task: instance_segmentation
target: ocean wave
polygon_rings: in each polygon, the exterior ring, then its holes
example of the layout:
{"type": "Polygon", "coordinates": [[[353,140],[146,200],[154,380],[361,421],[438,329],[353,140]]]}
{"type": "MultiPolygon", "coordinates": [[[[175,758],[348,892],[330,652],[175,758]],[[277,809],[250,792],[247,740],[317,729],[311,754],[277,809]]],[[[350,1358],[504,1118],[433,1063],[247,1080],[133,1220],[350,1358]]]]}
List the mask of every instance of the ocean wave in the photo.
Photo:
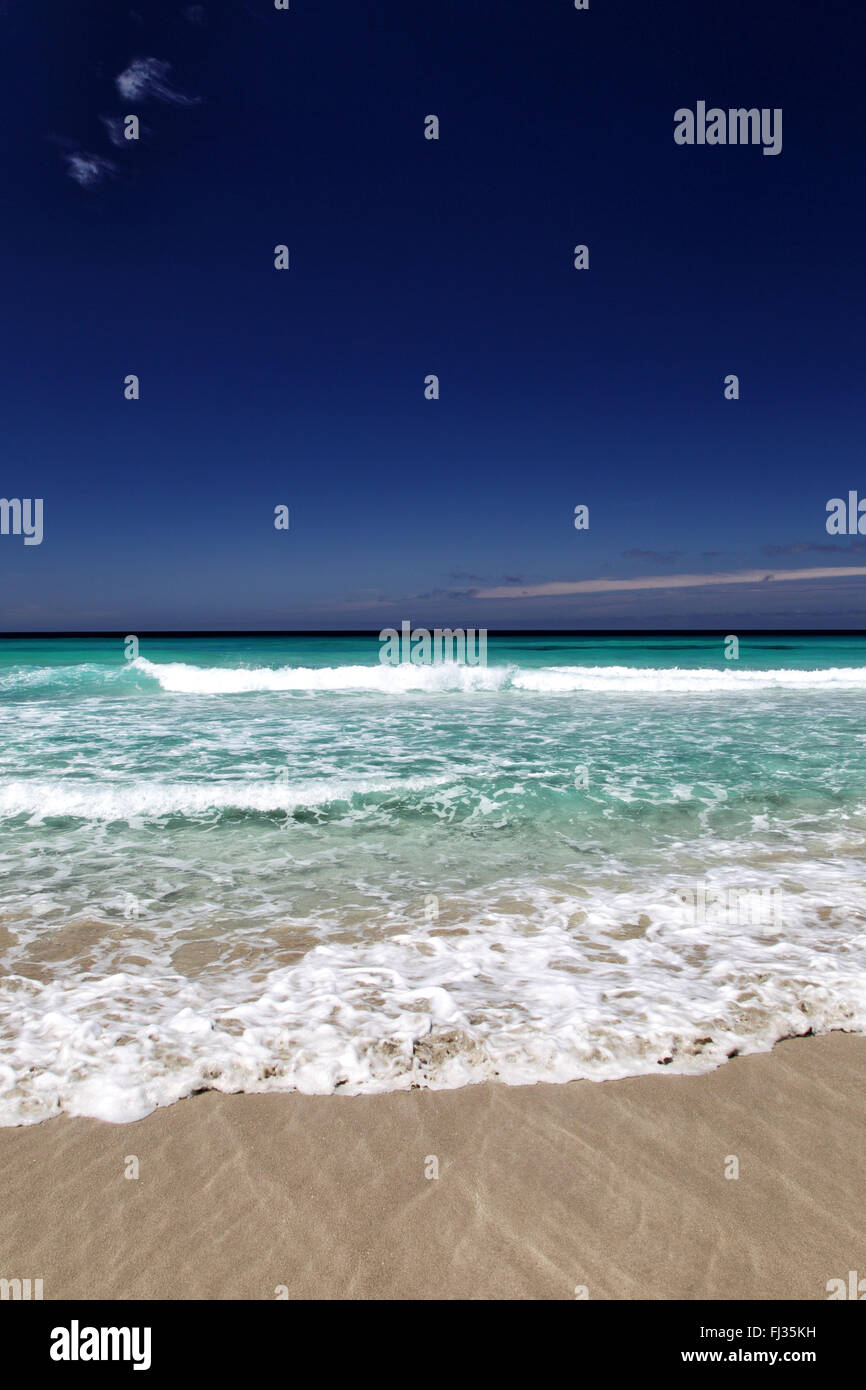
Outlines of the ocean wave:
{"type": "Polygon", "coordinates": [[[383,694],[492,691],[513,690],[540,694],[599,693],[680,694],[763,691],[782,689],[866,689],[866,668],[837,668],[825,670],[721,670],[614,666],[596,667],[564,666],[529,669],[513,665],[475,666],[448,662],[432,665],[351,665],[315,668],[303,667],[257,668],[201,667],[183,663],[156,664],[140,656],[130,666],[156,681],[166,692],[209,695],[261,692],[334,692],[365,691],[383,694]]]}
{"type": "Polygon", "coordinates": [[[35,778],[6,782],[0,786],[0,819],[26,816],[33,820],[68,818],[95,821],[123,821],[171,816],[196,817],[231,811],[266,814],[319,808],[373,795],[401,795],[422,792],[450,783],[452,774],[428,777],[388,778],[339,778],[311,781],[295,787],[278,779],[222,780],[218,782],[103,782],[58,778],[35,778]]]}
{"type": "Polygon", "coordinates": [[[550,695],[577,693],[691,694],[780,690],[866,690],[866,668],[844,667],[825,669],[708,669],[704,668],[561,665],[535,668],[510,663],[482,666],[454,662],[426,665],[351,664],[317,667],[290,666],[274,667],[202,666],[181,662],[155,662],[140,656],[134,660],[110,665],[87,663],[66,666],[17,667],[0,674],[0,689],[5,693],[66,689],[90,686],[95,694],[107,684],[121,690],[131,674],[137,675],[140,688],[148,689],[153,681],[167,693],[209,695],[268,693],[306,694],[366,692],[385,695],[515,691],[550,695]]]}
{"type": "Polygon", "coordinates": [[[183,663],[156,664],[140,656],[131,666],[155,679],[168,692],[212,695],[257,692],[317,692],[365,691],[394,694],[416,691],[501,689],[510,677],[511,667],[475,667],[454,662],[428,666],[405,664],[346,665],[319,668],[291,667],[274,668],[200,667],[183,663]]]}
{"type": "Polygon", "coordinates": [[[91,662],[64,665],[44,666],[14,666],[0,673],[0,693],[13,694],[19,691],[37,691],[44,688],[61,690],[75,687],[77,695],[81,693],[81,687],[91,683],[95,691],[122,678],[128,663],[120,662],[114,665],[91,662]]]}

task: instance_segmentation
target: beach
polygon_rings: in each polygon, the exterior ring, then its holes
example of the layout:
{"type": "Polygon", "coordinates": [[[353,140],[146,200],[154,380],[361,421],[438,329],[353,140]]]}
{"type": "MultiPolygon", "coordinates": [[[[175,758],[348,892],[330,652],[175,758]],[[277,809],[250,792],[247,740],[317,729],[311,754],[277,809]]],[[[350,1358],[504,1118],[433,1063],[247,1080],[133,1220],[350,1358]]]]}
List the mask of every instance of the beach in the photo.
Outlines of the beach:
{"type": "Polygon", "coordinates": [[[771,1053],[739,1057],[701,1076],[657,1074],[611,1081],[520,1086],[486,1083],[448,1090],[349,1096],[199,1094],[125,1125],[64,1116],[38,1124],[0,1129],[0,1277],[42,1278],[45,1299],[621,1299],[827,1299],[827,1282],[866,1268],[866,1171],[861,1148],[866,1119],[866,1038],[839,1033],[781,1041],[771,1053]],[[136,1157],[139,1177],[124,1176],[136,1157]]]}
{"type": "Polygon", "coordinates": [[[732,660],[716,637],[491,636],[483,663],[382,661],[376,635],[8,641],[0,662],[0,1279],[42,1280],[43,1298],[816,1299],[866,1264],[866,1187],[860,1155],[866,1124],[865,643],[862,637],[753,636],[732,660]]]}

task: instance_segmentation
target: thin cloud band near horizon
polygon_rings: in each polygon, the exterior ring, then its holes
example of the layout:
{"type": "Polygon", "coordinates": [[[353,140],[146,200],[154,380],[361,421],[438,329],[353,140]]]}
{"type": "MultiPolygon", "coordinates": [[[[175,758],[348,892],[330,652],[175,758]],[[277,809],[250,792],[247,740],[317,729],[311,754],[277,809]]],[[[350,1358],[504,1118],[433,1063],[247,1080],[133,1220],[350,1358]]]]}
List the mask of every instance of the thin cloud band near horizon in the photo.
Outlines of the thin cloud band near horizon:
{"type": "Polygon", "coordinates": [[[757,569],[727,573],[660,575],[625,579],[599,578],[574,581],[552,581],[536,585],[506,585],[472,591],[472,597],[476,599],[528,599],[608,592],[702,587],[738,584],[756,584],[866,576],[866,567],[840,566],[791,570],[757,569]]]}

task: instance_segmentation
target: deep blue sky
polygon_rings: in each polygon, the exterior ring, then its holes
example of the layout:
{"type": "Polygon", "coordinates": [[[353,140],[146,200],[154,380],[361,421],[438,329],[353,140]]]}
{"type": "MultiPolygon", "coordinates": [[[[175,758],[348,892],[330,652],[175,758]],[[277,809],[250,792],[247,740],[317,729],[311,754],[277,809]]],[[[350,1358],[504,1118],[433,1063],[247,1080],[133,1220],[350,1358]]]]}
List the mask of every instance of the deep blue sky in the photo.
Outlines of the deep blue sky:
{"type": "Polygon", "coordinates": [[[584,13],[569,0],[293,1],[287,14],[267,0],[166,4],[0,2],[3,300],[1,496],[44,498],[43,545],[0,535],[0,625],[4,630],[379,626],[397,620],[513,627],[866,626],[865,577],[818,577],[820,569],[866,566],[866,539],[827,536],[825,502],[865,485],[864,414],[863,6],[849,2],[592,0],[584,13]],[[674,111],[697,104],[783,108],[783,153],[767,158],[758,147],[680,147],[673,142],[674,111]],[[521,597],[521,590],[553,582],[815,569],[810,579],[521,597]],[[124,98],[116,79],[138,60],[164,87],[124,98]],[[113,146],[105,118],[140,115],[142,140],[113,146]],[[590,271],[572,269],[574,244],[590,245],[590,271]],[[140,375],[141,401],[122,399],[126,373],[140,375]],[[273,269],[275,244],[290,245],[291,270],[273,269]],[[291,531],[273,529],[273,508],[291,507],[291,531]],[[742,399],[723,399],[723,378],[738,373],[742,399]],[[575,504],[590,505],[590,530],[574,531],[575,504]],[[440,375],[441,400],[424,400],[426,374],[440,375]],[[440,141],[423,139],[427,114],[441,117],[440,141]]]}

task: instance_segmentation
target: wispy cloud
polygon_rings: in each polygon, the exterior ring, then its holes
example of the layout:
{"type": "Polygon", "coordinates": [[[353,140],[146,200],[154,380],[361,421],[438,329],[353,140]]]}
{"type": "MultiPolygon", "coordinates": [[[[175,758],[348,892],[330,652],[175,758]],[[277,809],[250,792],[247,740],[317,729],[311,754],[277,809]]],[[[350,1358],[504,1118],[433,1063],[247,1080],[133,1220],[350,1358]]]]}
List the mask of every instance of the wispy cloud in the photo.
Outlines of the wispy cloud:
{"type": "MultiPolygon", "coordinates": [[[[491,584],[497,581],[491,574],[483,575],[474,572],[463,570],[454,570],[449,572],[447,578],[454,583],[461,583],[465,586],[471,585],[476,586],[484,584],[491,584]]],[[[523,575],[504,574],[498,582],[507,585],[519,585],[527,582],[523,575]]],[[[469,588],[465,588],[463,592],[470,592],[469,588]]]]}
{"type": "Polygon", "coordinates": [[[69,176],[82,187],[89,188],[97,186],[116,172],[116,166],[113,162],[98,155],[83,151],[63,154],[69,176]]]}
{"type": "Polygon", "coordinates": [[[770,556],[779,556],[806,553],[837,553],[844,551],[863,552],[866,548],[866,539],[859,539],[855,538],[847,543],[843,542],[828,542],[804,541],[792,542],[782,545],[768,545],[763,548],[763,553],[770,556]]]}
{"type": "Polygon", "coordinates": [[[653,549],[629,549],[623,553],[623,558],[633,558],[642,560],[652,564],[667,565],[683,558],[685,553],[681,551],[674,551],[660,552],[653,549]]]}
{"type": "Polygon", "coordinates": [[[833,567],[792,570],[770,570],[758,569],[728,573],[663,575],[621,579],[599,578],[575,581],[556,581],[525,587],[505,586],[476,590],[473,597],[477,599],[527,599],[622,591],[689,588],[741,584],[771,583],[846,578],[866,575],[866,567],[852,566],[833,567]]]}
{"type": "Polygon", "coordinates": [[[118,148],[126,148],[129,142],[126,140],[124,132],[124,122],[121,117],[102,115],[100,119],[106,129],[111,144],[118,148]]]}
{"type": "Polygon", "coordinates": [[[489,581],[490,576],[482,576],[476,573],[463,570],[454,570],[449,572],[448,579],[454,582],[462,581],[466,583],[474,584],[483,583],[485,578],[489,581]]]}
{"type": "Polygon", "coordinates": [[[125,99],[140,101],[152,99],[175,105],[194,105],[201,99],[183,94],[171,85],[168,79],[171,68],[170,64],[152,57],[134,59],[125,70],[118,75],[115,80],[118,91],[125,99]]]}

